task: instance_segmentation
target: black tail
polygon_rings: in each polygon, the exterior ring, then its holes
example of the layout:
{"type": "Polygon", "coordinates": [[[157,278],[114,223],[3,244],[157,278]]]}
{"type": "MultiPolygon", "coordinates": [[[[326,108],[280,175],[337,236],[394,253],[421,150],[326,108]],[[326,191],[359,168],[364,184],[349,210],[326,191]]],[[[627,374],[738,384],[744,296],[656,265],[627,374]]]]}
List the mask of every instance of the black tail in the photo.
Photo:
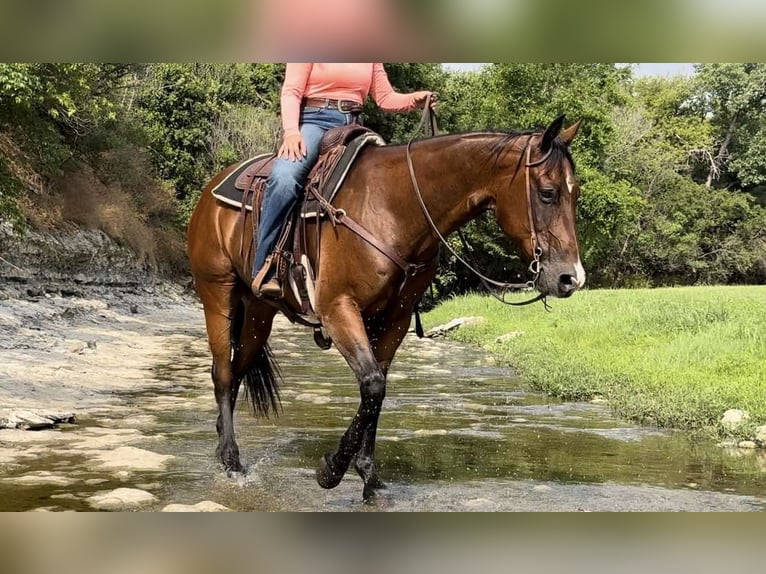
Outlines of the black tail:
{"type": "MultiPolygon", "coordinates": [[[[269,417],[270,413],[277,416],[282,409],[278,386],[282,379],[280,371],[268,344],[264,345],[258,352],[254,361],[247,371],[242,380],[245,392],[245,400],[250,402],[256,416],[269,417]]],[[[239,304],[232,324],[231,337],[232,348],[236,350],[241,345],[239,340],[242,326],[245,319],[244,304],[239,304]]]]}
{"type": "Polygon", "coordinates": [[[268,345],[267,344],[259,351],[253,364],[247,372],[243,380],[245,389],[245,399],[250,401],[256,416],[268,417],[270,413],[277,416],[282,409],[278,386],[282,379],[281,374],[268,345]]]}

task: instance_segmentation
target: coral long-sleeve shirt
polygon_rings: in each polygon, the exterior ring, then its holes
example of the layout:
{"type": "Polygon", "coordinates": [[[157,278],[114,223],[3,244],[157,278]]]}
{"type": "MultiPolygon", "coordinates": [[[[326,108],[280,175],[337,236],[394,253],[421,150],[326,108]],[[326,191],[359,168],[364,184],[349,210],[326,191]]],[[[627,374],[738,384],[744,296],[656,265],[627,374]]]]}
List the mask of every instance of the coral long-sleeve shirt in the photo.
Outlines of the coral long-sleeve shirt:
{"type": "Polygon", "coordinates": [[[424,92],[402,94],[394,91],[388,79],[382,63],[287,63],[286,74],[281,93],[281,103],[282,123],[285,136],[298,134],[301,102],[302,98],[324,98],[351,101],[362,104],[369,93],[381,108],[387,111],[410,111],[416,108],[415,99],[424,92]]]}

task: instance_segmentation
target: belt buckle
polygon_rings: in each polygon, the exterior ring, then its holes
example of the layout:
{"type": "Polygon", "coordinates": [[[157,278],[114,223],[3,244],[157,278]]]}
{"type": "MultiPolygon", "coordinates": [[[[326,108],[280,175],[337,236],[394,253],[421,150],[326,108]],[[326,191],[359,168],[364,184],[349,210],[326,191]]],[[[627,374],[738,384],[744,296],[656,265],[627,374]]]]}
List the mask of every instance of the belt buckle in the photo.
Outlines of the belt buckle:
{"type": "Polygon", "coordinates": [[[347,103],[342,100],[337,100],[337,106],[338,111],[344,114],[349,114],[353,108],[353,102],[349,102],[348,101],[349,105],[348,109],[344,109],[343,103],[347,103]]]}

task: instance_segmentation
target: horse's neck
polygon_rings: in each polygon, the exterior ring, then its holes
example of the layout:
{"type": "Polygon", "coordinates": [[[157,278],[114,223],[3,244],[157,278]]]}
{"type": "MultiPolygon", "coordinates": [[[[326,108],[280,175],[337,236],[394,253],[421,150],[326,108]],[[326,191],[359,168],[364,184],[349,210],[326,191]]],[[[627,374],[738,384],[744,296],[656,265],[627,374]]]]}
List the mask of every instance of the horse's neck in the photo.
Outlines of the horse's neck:
{"type": "Polygon", "coordinates": [[[493,176],[494,161],[490,151],[494,137],[490,134],[466,134],[421,141],[419,146],[413,148],[413,166],[423,202],[440,233],[445,236],[461,227],[484,211],[494,206],[493,188],[496,182],[493,176]]]}

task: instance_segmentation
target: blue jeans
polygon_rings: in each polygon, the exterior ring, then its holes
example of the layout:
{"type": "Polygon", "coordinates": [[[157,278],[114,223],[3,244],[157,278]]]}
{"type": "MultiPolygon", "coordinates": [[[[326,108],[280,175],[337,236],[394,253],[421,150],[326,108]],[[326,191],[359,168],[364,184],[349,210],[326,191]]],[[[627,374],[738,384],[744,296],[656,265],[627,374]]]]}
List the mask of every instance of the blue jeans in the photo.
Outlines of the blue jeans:
{"type": "MultiPolygon", "coordinates": [[[[261,210],[257,241],[257,249],[252,273],[253,277],[259,272],[269,254],[273,251],[284,221],[290,211],[302,194],[305,180],[318,159],[319,144],[326,131],[332,128],[348,124],[352,116],[333,109],[310,107],[303,107],[300,119],[300,131],[307,147],[307,156],[295,162],[282,157],[275,160],[273,169],[265,188],[261,210]]],[[[265,277],[264,282],[272,278],[273,272],[265,277]]]]}

